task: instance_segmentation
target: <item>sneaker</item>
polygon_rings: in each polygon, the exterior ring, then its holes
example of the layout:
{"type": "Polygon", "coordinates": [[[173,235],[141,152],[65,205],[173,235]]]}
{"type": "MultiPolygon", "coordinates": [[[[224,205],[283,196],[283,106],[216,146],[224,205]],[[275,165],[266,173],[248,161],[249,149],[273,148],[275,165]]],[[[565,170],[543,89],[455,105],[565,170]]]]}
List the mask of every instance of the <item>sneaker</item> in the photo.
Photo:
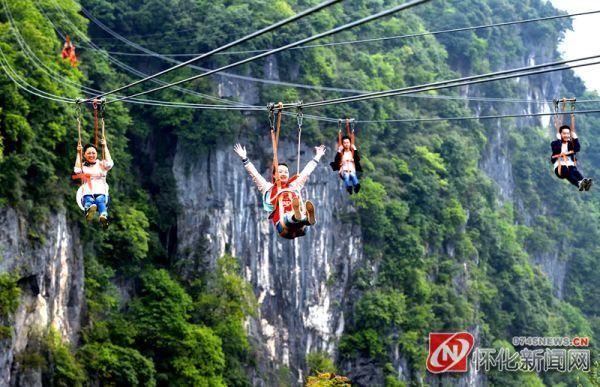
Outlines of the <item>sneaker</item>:
{"type": "Polygon", "coordinates": [[[359,193],[360,189],[361,188],[360,183],[355,186],[354,187],[354,193],[359,193]]]}
{"type": "Polygon", "coordinates": [[[352,187],[348,187],[346,188],[348,193],[349,193],[351,196],[353,192],[353,188],[352,187]]]}
{"type": "Polygon", "coordinates": [[[108,215],[105,213],[104,213],[99,216],[99,220],[103,227],[107,227],[108,225],[108,215]]]}
{"type": "Polygon", "coordinates": [[[97,210],[97,206],[96,204],[92,204],[90,207],[85,210],[85,217],[87,221],[88,221],[92,220],[97,210]]]}
{"type": "Polygon", "coordinates": [[[306,209],[307,221],[309,225],[314,225],[316,222],[315,213],[315,209],[313,203],[310,201],[306,201],[305,205],[306,209]]]}
{"type": "Polygon", "coordinates": [[[293,213],[294,218],[296,221],[300,221],[302,219],[302,215],[300,209],[300,202],[298,197],[294,197],[292,201],[293,213]]]}
{"type": "Polygon", "coordinates": [[[589,190],[593,184],[593,183],[592,179],[588,178],[589,179],[583,179],[586,180],[586,184],[584,188],[586,190],[584,191],[589,191],[589,190]]]}

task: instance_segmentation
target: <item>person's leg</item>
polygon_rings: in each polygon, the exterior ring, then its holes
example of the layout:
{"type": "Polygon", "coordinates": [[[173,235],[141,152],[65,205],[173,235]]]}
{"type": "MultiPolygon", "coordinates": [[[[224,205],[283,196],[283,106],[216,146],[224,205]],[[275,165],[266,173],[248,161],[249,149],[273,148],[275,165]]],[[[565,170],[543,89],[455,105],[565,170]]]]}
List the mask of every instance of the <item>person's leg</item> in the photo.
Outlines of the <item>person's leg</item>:
{"type": "Polygon", "coordinates": [[[298,197],[294,197],[292,200],[292,205],[293,213],[291,219],[296,222],[300,222],[302,219],[302,215],[300,207],[300,201],[298,197]]]}
{"type": "Polygon", "coordinates": [[[358,193],[360,189],[360,185],[359,180],[357,176],[356,172],[352,172],[351,174],[350,172],[350,178],[354,187],[354,192],[357,193],[358,193]]]}
{"type": "Polygon", "coordinates": [[[95,201],[98,207],[98,212],[99,210],[101,216],[102,215],[108,216],[107,209],[106,200],[106,196],[104,195],[97,195],[95,199],[95,201]]]}
{"type": "Polygon", "coordinates": [[[93,195],[86,195],[82,197],[83,203],[83,205],[85,210],[88,210],[94,203],[94,199],[93,195]]]}
{"type": "Polygon", "coordinates": [[[303,223],[304,222],[300,219],[296,219],[294,215],[291,213],[285,213],[283,217],[283,221],[287,227],[294,227],[303,223]]]}
{"type": "Polygon", "coordinates": [[[96,202],[98,206],[98,209],[100,213],[99,220],[100,221],[102,225],[106,227],[108,224],[108,220],[107,205],[106,201],[107,199],[105,195],[97,195],[96,198],[96,202]]]}
{"type": "Polygon", "coordinates": [[[313,204],[310,200],[307,200],[305,204],[306,210],[306,217],[305,224],[313,226],[316,222],[315,212],[315,208],[313,204]]]}
{"type": "Polygon", "coordinates": [[[289,239],[293,239],[297,237],[306,235],[303,229],[307,221],[297,221],[293,214],[289,213],[284,215],[282,220],[285,224],[286,231],[284,230],[282,225],[280,225],[281,222],[278,223],[278,229],[279,235],[285,238],[289,239]]]}
{"type": "Polygon", "coordinates": [[[352,194],[353,185],[351,180],[350,177],[350,173],[348,172],[343,172],[342,175],[341,175],[344,182],[345,187],[349,194],[352,194]]]}
{"type": "Polygon", "coordinates": [[[350,173],[348,172],[343,172],[342,174],[342,178],[344,182],[345,187],[352,187],[352,185],[353,185],[351,180],[350,173]]]}
{"type": "Polygon", "coordinates": [[[581,182],[582,180],[581,185],[584,190],[588,191],[592,185],[593,184],[592,179],[583,177],[583,176],[579,171],[575,165],[573,168],[572,166],[572,174],[574,175],[574,179],[579,179],[581,182]]]}
{"type": "Polygon", "coordinates": [[[582,188],[580,184],[583,180],[583,177],[576,167],[572,166],[568,166],[570,167],[563,167],[563,174],[566,174],[566,177],[569,182],[574,185],[580,188],[582,188]]]}
{"type": "MultiPolygon", "coordinates": [[[[284,219],[285,225],[289,227],[294,227],[308,225],[313,225],[316,223],[315,214],[315,210],[314,205],[309,199],[305,203],[305,213],[303,217],[299,210],[300,204],[299,198],[295,197],[293,200],[292,204],[294,212],[299,214],[297,217],[296,214],[285,214],[284,219]]],[[[349,188],[352,189],[352,187],[349,188]]]]}
{"type": "Polygon", "coordinates": [[[83,197],[83,204],[85,212],[85,217],[88,221],[92,219],[97,209],[93,195],[86,195],[84,196],[83,197]]]}
{"type": "Polygon", "coordinates": [[[563,174],[559,174],[559,169],[558,167],[554,169],[555,174],[559,179],[563,179],[565,178],[564,174],[565,176],[566,167],[562,167],[561,172],[563,174]]]}

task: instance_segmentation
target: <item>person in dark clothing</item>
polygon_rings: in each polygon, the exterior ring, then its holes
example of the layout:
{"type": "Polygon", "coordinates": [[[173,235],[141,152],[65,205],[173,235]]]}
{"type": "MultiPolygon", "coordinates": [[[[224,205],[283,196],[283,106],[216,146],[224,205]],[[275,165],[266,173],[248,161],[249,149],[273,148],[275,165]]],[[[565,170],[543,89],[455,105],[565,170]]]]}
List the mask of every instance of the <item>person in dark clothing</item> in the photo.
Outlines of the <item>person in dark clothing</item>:
{"type": "Polygon", "coordinates": [[[362,168],[360,164],[360,153],[354,144],[352,144],[350,136],[344,136],[339,147],[334,160],[330,165],[334,171],[339,171],[340,177],[343,181],[348,193],[350,194],[359,192],[360,188],[360,183],[357,174],[358,172],[362,172],[362,168]]]}
{"type": "Polygon", "coordinates": [[[559,128],[558,140],[551,142],[552,155],[550,160],[554,165],[554,170],[557,177],[561,179],[566,179],[572,184],[578,187],[580,191],[588,191],[592,185],[592,179],[584,178],[577,168],[576,153],[580,151],[580,144],[576,134],[568,125],[564,125],[559,128]]]}

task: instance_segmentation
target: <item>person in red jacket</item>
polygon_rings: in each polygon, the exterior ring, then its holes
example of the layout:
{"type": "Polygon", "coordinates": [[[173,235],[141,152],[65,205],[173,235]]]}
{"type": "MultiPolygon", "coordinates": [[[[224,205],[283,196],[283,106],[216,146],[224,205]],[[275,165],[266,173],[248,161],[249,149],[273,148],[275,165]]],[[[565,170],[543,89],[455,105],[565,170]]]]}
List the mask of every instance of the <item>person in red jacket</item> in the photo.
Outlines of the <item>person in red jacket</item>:
{"type": "Polygon", "coordinates": [[[269,216],[280,236],[290,239],[305,235],[304,226],[311,226],[316,223],[314,203],[307,200],[303,210],[302,203],[301,190],[325,153],[325,145],[315,147],[315,156],[298,175],[289,177],[289,167],[285,164],[280,162],[277,168],[277,174],[273,171],[273,182],[269,183],[256,169],[248,159],[246,149],[241,144],[234,145],[234,152],[241,158],[245,168],[262,194],[263,208],[271,214],[269,216]],[[274,179],[278,174],[279,180],[274,179]]]}
{"type": "Polygon", "coordinates": [[[67,34],[66,38],[61,55],[62,59],[66,59],[68,58],[72,67],[76,67],[78,63],[77,58],[75,52],[75,47],[72,43],[68,35],[67,34]]]}

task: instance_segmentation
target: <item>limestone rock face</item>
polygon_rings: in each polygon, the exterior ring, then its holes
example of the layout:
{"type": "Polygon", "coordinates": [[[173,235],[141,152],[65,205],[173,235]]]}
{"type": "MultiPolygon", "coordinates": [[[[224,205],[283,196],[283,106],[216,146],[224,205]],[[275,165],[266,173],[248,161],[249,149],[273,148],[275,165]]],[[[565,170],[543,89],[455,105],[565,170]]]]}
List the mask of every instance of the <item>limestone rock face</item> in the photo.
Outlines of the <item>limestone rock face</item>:
{"type": "MultiPolygon", "coordinates": [[[[302,194],[304,198],[312,200],[316,207],[317,223],[308,229],[306,236],[291,241],[278,237],[266,212],[262,208],[261,196],[238,158],[231,149],[216,149],[204,158],[197,160],[185,160],[181,151],[175,158],[174,165],[179,201],[183,209],[178,220],[178,252],[184,272],[190,274],[206,265],[213,266],[217,258],[227,253],[239,258],[246,279],[252,284],[260,305],[258,317],[247,322],[252,340],[259,345],[263,354],[254,383],[258,385],[272,385],[275,381],[267,377],[282,366],[289,367],[294,380],[300,381],[303,375],[306,353],[325,350],[334,356],[337,342],[344,328],[344,307],[348,299],[349,280],[352,271],[362,260],[360,229],[351,222],[343,222],[340,216],[354,212],[341,181],[328,165],[327,160],[332,154],[326,155],[311,177],[302,194]],[[208,262],[201,262],[204,256],[209,256],[208,262]]],[[[269,155],[259,149],[270,149],[267,143],[260,148],[249,149],[249,155],[257,169],[267,176],[270,165],[269,155]]],[[[291,144],[280,143],[280,158],[289,160],[290,170],[296,171],[296,161],[285,157],[297,154],[291,144]]],[[[303,147],[302,167],[313,157],[313,150],[303,147]]]]}
{"type": "Polygon", "coordinates": [[[47,223],[43,226],[38,239],[34,242],[28,237],[25,220],[20,217],[15,210],[6,207],[0,210],[0,272],[8,272],[16,275],[22,292],[19,306],[15,314],[9,318],[8,324],[12,326],[12,338],[0,341],[0,386],[42,386],[41,370],[22,367],[16,360],[19,354],[26,350],[51,327],[57,330],[65,341],[76,345],[81,324],[82,310],[85,304],[83,291],[84,275],[82,252],[81,246],[77,237],[78,231],[68,225],[64,211],[51,215],[47,223]]]}

